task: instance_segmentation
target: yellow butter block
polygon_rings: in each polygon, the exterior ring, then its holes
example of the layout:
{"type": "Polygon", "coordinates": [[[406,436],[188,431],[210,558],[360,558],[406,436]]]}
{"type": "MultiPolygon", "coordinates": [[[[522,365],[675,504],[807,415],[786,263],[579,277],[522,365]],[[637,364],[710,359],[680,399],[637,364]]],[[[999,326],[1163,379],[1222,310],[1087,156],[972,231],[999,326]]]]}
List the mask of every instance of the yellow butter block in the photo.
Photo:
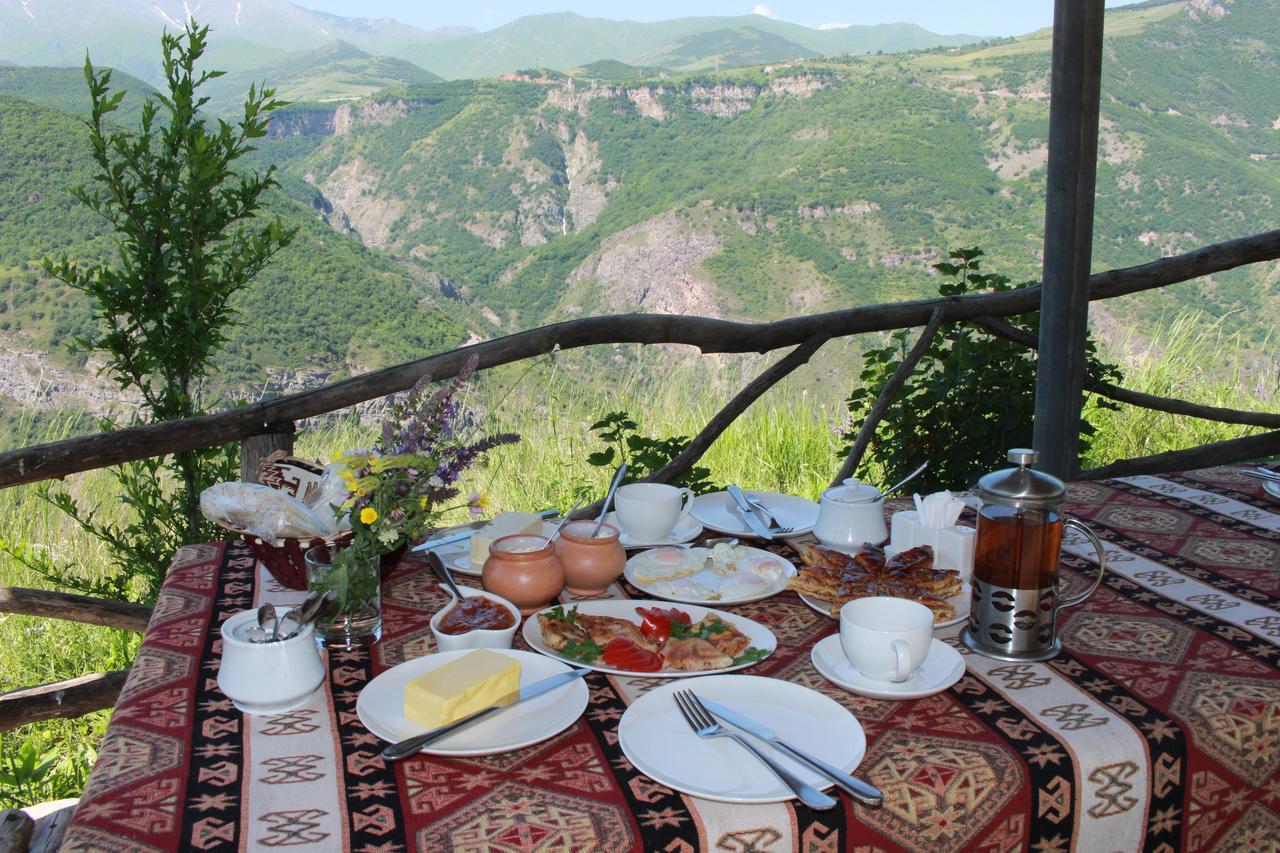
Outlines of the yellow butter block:
{"type": "Polygon", "coordinates": [[[520,665],[515,659],[481,648],[410,681],[405,687],[404,706],[405,717],[429,729],[437,728],[493,704],[497,700],[519,689],[520,665]]]}
{"type": "Polygon", "coordinates": [[[470,541],[470,557],[472,569],[479,569],[488,557],[490,544],[497,539],[505,536],[521,534],[537,534],[541,532],[541,519],[535,514],[524,512],[502,512],[473,535],[470,541]]]}

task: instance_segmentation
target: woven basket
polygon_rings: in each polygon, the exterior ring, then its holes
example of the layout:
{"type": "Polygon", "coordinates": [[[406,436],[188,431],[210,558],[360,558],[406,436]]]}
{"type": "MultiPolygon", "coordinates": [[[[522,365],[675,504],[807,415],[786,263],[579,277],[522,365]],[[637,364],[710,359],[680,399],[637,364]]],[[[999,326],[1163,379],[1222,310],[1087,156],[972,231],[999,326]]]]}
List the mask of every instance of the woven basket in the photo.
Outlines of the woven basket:
{"type": "MultiPolygon", "coordinates": [[[[277,582],[291,589],[304,590],[308,588],[305,554],[311,548],[325,545],[335,548],[345,547],[353,540],[350,529],[329,537],[316,537],[309,540],[285,538],[270,542],[250,533],[228,527],[244,541],[258,560],[262,562],[277,582]]],[[[283,451],[277,451],[261,461],[256,476],[257,482],[286,492],[304,503],[318,485],[323,473],[323,467],[316,463],[289,456],[283,451]]],[[[394,551],[381,557],[381,572],[384,577],[395,565],[407,549],[403,544],[394,551]]]]}

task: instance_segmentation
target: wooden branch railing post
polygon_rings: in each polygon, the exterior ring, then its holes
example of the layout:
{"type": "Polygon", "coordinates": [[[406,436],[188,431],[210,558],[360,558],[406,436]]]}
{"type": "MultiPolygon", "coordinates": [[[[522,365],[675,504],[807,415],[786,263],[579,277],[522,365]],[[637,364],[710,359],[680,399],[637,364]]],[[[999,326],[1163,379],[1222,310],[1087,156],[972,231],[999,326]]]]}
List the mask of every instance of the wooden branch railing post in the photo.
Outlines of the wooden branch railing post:
{"type": "Polygon", "coordinates": [[[1081,472],[1078,479],[1102,479],[1129,476],[1140,474],[1156,474],[1232,464],[1280,454],[1280,430],[1207,444],[1192,448],[1130,459],[1118,460],[1103,466],[1081,472]]]}
{"type": "Polygon", "coordinates": [[[0,612],[61,619],[143,633],[149,622],[152,610],[149,606],[62,592],[16,587],[0,587],[0,612]]]}
{"type": "Polygon", "coordinates": [[[881,389],[861,427],[853,445],[832,482],[833,486],[841,483],[853,474],[865,453],[877,428],[897,394],[922,357],[936,334],[945,316],[944,306],[938,306],[912,348],[881,389]]]}
{"type": "Polygon", "coordinates": [[[96,673],[65,681],[17,690],[0,694],[0,733],[20,726],[49,719],[79,717],[91,712],[115,705],[129,672],[117,670],[104,673],[96,673]]]}
{"type": "Polygon", "coordinates": [[[248,436],[242,439],[240,447],[240,478],[242,482],[256,482],[258,467],[262,460],[277,451],[282,450],[292,455],[296,428],[292,421],[275,424],[263,424],[264,432],[248,436]]]}

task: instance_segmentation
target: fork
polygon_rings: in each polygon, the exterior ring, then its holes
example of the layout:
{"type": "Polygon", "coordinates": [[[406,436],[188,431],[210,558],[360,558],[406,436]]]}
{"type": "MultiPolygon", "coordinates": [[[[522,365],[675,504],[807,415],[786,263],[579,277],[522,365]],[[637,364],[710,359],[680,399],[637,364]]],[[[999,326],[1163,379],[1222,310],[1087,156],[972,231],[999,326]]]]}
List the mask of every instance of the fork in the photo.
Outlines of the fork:
{"type": "Polygon", "coordinates": [[[830,809],[836,805],[836,800],[807,783],[773,760],[737,733],[726,729],[709,714],[695,695],[690,690],[681,690],[674,693],[674,699],[682,714],[696,735],[701,738],[729,737],[753,754],[773,772],[805,805],[815,809],[830,809]]]}
{"type": "Polygon", "coordinates": [[[752,494],[744,494],[745,499],[750,506],[763,514],[770,533],[778,535],[786,535],[791,533],[795,530],[793,526],[782,526],[774,515],[760,502],[752,494]]]}

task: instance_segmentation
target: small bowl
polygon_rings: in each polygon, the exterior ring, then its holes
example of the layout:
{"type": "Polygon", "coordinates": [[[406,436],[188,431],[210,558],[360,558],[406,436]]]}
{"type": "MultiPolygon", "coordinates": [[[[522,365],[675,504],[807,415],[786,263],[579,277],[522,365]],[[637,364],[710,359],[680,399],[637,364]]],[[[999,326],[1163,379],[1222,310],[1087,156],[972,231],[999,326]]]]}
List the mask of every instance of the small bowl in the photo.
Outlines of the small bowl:
{"type": "Polygon", "coordinates": [[[438,629],[444,613],[455,603],[451,596],[450,603],[433,615],[430,621],[430,627],[436,641],[438,651],[444,652],[458,650],[485,648],[511,648],[515,633],[521,622],[520,610],[511,602],[495,594],[482,590],[465,587],[459,587],[464,597],[483,597],[504,607],[513,615],[514,621],[510,627],[502,629],[474,629],[462,634],[445,634],[438,629]]]}
{"type": "Polygon", "coordinates": [[[249,609],[225,620],[221,627],[223,650],[217,678],[217,685],[241,712],[252,714],[276,714],[294,710],[305,704],[325,679],[325,668],[316,645],[311,624],[306,625],[297,635],[285,640],[257,643],[244,639],[244,631],[257,625],[257,612],[249,609]]]}

